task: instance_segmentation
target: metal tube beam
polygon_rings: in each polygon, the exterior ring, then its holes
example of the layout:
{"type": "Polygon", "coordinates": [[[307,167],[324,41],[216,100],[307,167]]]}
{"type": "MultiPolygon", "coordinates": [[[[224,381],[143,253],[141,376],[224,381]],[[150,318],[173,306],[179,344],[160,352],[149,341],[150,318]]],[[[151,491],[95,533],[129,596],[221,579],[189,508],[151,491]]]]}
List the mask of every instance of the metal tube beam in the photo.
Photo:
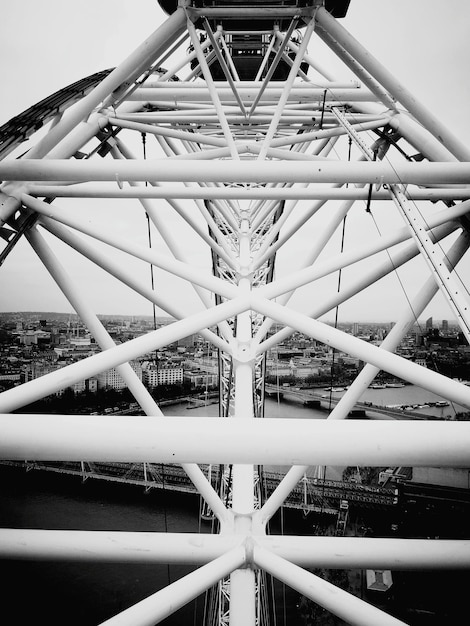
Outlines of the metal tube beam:
{"type": "Polygon", "coordinates": [[[307,335],[348,354],[353,355],[366,362],[370,362],[381,369],[452,400],[461,405],[470,408],[470,388],[435,372],[386,351],[320,322],[270,301],[262,300],[253,295],[252,300],[252,306],[256,311],[297,330],[307,335]]]}
{"type": "Polygon", "coordinates": [[[407,626],[403,622],[387,614],[366,602],[319,577],[302,569],[286,560],[266,550],[255,546],[254,551],[255,564],[267,571],[275,577],[315,602],[319,604],[332,613],[347,621],[348,624],[359,626],[402,626],[407,626]]]}
{"type": "MultiPolygon", "coordinates": [[[[200,83],[196,84],[197,89],[193,88],[186,82],[181,82],[177,88],[178,83],[171,83],[176,86],[175,90],[143,87],[137,89],[129,96],[128,100],[138,102],[152,102],[178,104],[186,102],[206,104],[212,102],[207,87],[202,87],[200,83]]],[[[313,103],[322,102],[325,97],[325,102],[340,102],[346,100],[350,102],[376,102],[376,97],[368,90],[363,88],[351,89],[319,88],[308,83],[305,88],[294,84],[285,102],[302,103],[308,103],[313,106],[313,103]]],[[[260,87],[238,87],[235,81],[232,86],[237,90],[237,94],[243,103],[248,104],[258,95],[260,87]]],[[[259,96],[259,103],[275,103],[281,95],[283,90],[279,87],[269,89],[267,85],[259,96]]],[[[222,87],[218,85],[218,93],[223,105],[235,106],[238,100],[231,89],[222,87]]]]}
{"type": "MultiPolygon", "coordinates": [[[[326,79],[324,85],[319,85],[319,81],[315,80],[315,85],[322,87],[327,90],[328,90],[330,86],[335,84],[332,75],[323,68],[309,55],[305,53],[304,57],[304,61],[308,63],[313,69],[326,79]]],[[[299,47],[290,40],[287,43],[287,47],[291,50],[297,54],[299,47]]],[[[278,39],[282,41],[286,35],[279,30],[274,33],[278,39]]],[[[352,83],[348,86],[349,88],[360,87],[360,83],[352,83]]]]}
{"type": "MultiPolygon", "coordinates": [[[[198,61],[200,65],[213,103],[217,113],[218,121],[222,129],[225,138],[233,159],[238,161],[239,157],[234,144],[234,139],[223,108],[209,68],[194,26],[188,18],[187,26],[191,39],[192,44],[196,52],[198,61]]],[[[215,33],[220,35],[220,30],[215,33]]]]}
{"type": "MultiPolygon", "coordinates": [[[[211,30],[207,18],[204,21],[204,27],[207,34],[207,38],[211,41],[212,48],[216,55],[217,59],[230,86],[235,99],[240,108],[241,114],[246,115],[245,107],[239,95],[234,83],[229,67],[215,38],[211,30]]],[[[218,40],[223,39],[221,31],[221,26],[217,26],[217,31],[220,35],[218,40]]],[[[234,68],[233,61],[230,66],[234,68]]]]}
{"type": "MultiPolygon", "coordinates": [[[[327,262],[319,263],[314,266],[301,269],[287,277],[280,278],[261,288],[260,292],[266,297],[273,298],[334,272],[371,256],[379,252],[390,248],[411,238],[408,228],[404,227],[391,232],[378,241],[351,250],[336,257],[332,257],[327,262]]],[[[439,227],[445,225],[450,225],[470,210],[470,201],[466,201],[449,209],[442,210],[429,217],[425,226],[430,232],[439,227]]],[[[433,237],[437,237],[437,233],[433,233],[433,237]]],[[[438,238],[443,238],[441,233],[438,238]]]]}
{"type": "Polygon", "coordinates": [[[400,112],[390,117],[389,123],[390,127],[397,131],[411,145],[425,157],[432,161],[439,161],[443,162],[450,161],[455,161],[455,157],[430,133],[413,118],[408,113],[400,112]]]}
{"type": "MultiPolygon", "coordinates": [[[[228,415],[232,422],[237,422],[241,419],[254,419],[254,409],[253,400],[254,364],[250,347],[252,339],[252,325],[250,311],[245,311],[236,317],[236,334],[237,346],[233,355],[234,404],[233,415],[228,415]]],[[[230,611],[229,622],[230,626],[243,626],[256,623],[256,585],[255,572],[251,569],[233,571],[230,578],[230,611]]],[[[249,532],[251,527],[251,517],[254,507],[254,464],[234,464],[232,468],[232,508],[234,512],[234,529],[239,532],[249,532]]],[[[241,277],[239,281],[239,289],[248,295],[252,287],[250,278],[245,276],[250,263],[251,239],[248,217],[244,211],[240,226],[238,253],[241,277]]]]}
{"type": "Polygon", "coordinates": [[[219,279],[194,268],[190,265],[157,253],[142,246],[135,245],[122,238],[114,237],[108,233],[96,230],[84,221],[70,216],[66,216],[59,210],[50,205],[23,193],[22,198],[25,204],[35,211],[73,228],[96,239],[163,269],[180,278],[201,286],[226,297],[236,296],[238,292],[236,288],[219,279]]]}
{"type": "MultiPolygon", "coordinates": [[[[0,556],[5,559],[28,561],[44,560],[84,562],[159,563],[201,565],[209,562],[240,545],[243,536],[229,533],[219,534],[178,533],[20,529],[1,528],[0,533],[0,556]]],[[[349,537],[297,536],[261,535],[253,535],[256,544],[283,558],[303,567],[415,570],[467,569],[470,565],[470,540],[441,540],[349,537]]]]}
{"type": "MultiPolygon", "coordinates": [[[[359,276],[356,280],[349,284],[347,289],[342,290],[331,296],[327,299],[323,299],[319,305],[309,311],[309,317],[319,318],[320,317],[340,304],[348,300],[410,260],[418,254],[417,248],[412,244],[407,246],[396,254],[390,254],[390,258],[377,265],[373,266],[368,272],[359,276]]],[[[283,330],[279,331],[264,341],[259,348],[260,353],[265,352],[271,347],[278,344],[291,334],[295,330],[291,327],[285,326],[283,330]]],[[[446,225],[433,234],[437,240],[446,237],[456,229],[450,225],[446,225]]],[[[339,263],[337,269],[343,268],[342,260],[338,258],[339,263]]],[[[270,285],[259,289],[269,289],[270,285]]]]}
{"type": "Polygon", "coordinates": [[[192,600],[231,572],[245,563],[245,551],[244,547],[238,547],[185,576],[159,591],[102,623],[100,626],[153,626],[161,621],[192,600]]]}
{"type": "Polygon", "coordinates": [[[186,9],[189,15],[195,20],[200,17],[207,17],[211,19],[216,18],[233,18],[238,16],[243,19],[259,17],[268,20],[275,20],[276,18],[301,17],[309,18],[313,9],[310,7],[301,8],[291,7],[271,7],[267,6],[251,7],[244,6],[240,8],[238,7],[205,7],[201,9],[187,6],[186,9]]]}
{"type": "MultiPolygon", "coordinates": [[[[263,78],[261,86],[254,98],[249,111],[249,118],[253,115],[256,110],[257,105],[259,101],[271,79],[273,74],[279,63],[282,57],[282,53],[286,43],[282,43],[275,51],[275,55],[264,78],[263,78]]],[[[288,36],[290,37],[294,29],[297,24],[297,20],[292,20],[288,28],[288,36]]],[[[282,97],[282,95],[284,88],[283,89],[278,97],[282,97]]]]}
{"type": "MultiPolygon", "coordinates": [[[[438,291],[438,287],[434,279],[430,277],[399,319],[382,343],[380,348],[390,351],[394,351],[413,324],[438,291]]],[[[327,419],[340,419],[345,418],[379,371],[376,367],[367,363],[350,386],[345,394],[329,415],[327,419]]],[[[469,247],[469,236],[464,230],[447,255],[447,262],[450,267],[455,266],[469,247]]]]}
{"type": "MultiPolygon", "coordinates": [[[[210,226],[216,238],[216,242],[200,227],[188,213],[187,208],[181,206],[174,196],[167,196],[166,198],[168,203],[176,212],[214,251],[217,254],[231,267],[233,263],[233,255],[224,238],[221,234],[217,226],[210,217],[206,217],[206,221],[210,226]]],[[[126,146],[118,140],[117,145],[119,150],[113,150],[113,154],[115,153],[128,159],[133,159],[135,158],[126,146]]],[[[158,220],[158,215],[156,208],[152,205],[145,203],[145,195],[142,198],[142,204],[147,211],[147,207],[152,207],[152,218],[154,222],[158,220]]],[[[150,189],[158,187],[160,183],[152,182],[150,189]]],[[[172,246],[168,245],[168,240],[172,241],[173,237],[166,237],[168,247],[172,250],[172,246]]],[[[160,224],[158,228],[164,232],[168,230],[160,224]]],[[[204,205],[197,203],[202,212],[204,212],[204,205]]],[[[138,183],[129,183],[131,187],[137,187],[138,183]]],[[[187,182],[187,186],[192,185],[187,182]]],[[[174,255],[178,258],[178,255],[174,255]]]]}
{"type": "Polygon", "coordinates": [[[381,64],[327,11],[324,7],[320,7],[315,15],[315,19],[322,28],[328,33],[380,83],[399,102],[432,134],[453,154],[461,161],[470,161],[470,150],[457,138],[429,111],[381,64]]]}
{"type": "MultiPolygon", "coordinates": [[[[271,36],[270,39],[269,44],[264,53],[261,63],[259,67],[256,75],[254,81],[256,83],[260,82],[261,77],[262,77],[268,62],[273,51],[274,45],[276,40],[274,36],[271,36]]],[[[261,81],[261,85],[263,85],[265,81],[261,81]]]]}
{"type": "MultiPolygon", "coordinates": [[[[438,288],[432,276],[427,281],[413,301],[396,323],[381,345],[381,348],[393,353],[412,325],[418,318],[437,292],[438,288]]],[[[349,413],[380,370],[368,362],[362,369],[329,415],[327,419],[346,419],[349,413]]],[[[269,519],[281,504],[280,499],[286,492],[290,492],[306,470],[306,467],[295,467],[287,475],[288,479],[283,479],[278,488],[267,501],[264,506],[263,519],[269,519]]],[[[454,266],[461,258],[469,246],[469,235],[463,231],[447,255],[449,267],[454,266]]]]}
{"type": "Polygon", "coordinates": [[[426,569],[467,569],[470,561],[470,540],[442,540],[348,537],[294,536],[269,536],[255,538],[256,544],[283,558],[303,567],[381,569],[401,570],[426,569]]]}
{"type": "MultiPolygon", "coordinates": [[[[287,103],[289,96],[289,92],[292,87],[298,71],[300,67],[303,55],[306,52],[309,41],[315,26],[315,22],[312,18],[308,24],[301,44],[287,78],[272,118],[267,132],[264,138],[258,158],[260,160],[266,159],[268,149],[280,122],[284,107],[287,103]]],[[[282,54],[285,46],[285,41],[279,47],[276,57],[279,52],[282,54]]],[[[286,36],[286,42],[290,37],[290,29],[286,36]]],[[[255,102],[250,110],[250,115],[255,107],[255,102]]]]}
{"type": "Polygon", "coordinates": [[[138,131],[138,132],[164,136],[182,140],[186,139],[190,141],[218,147],[226,147],[226,141],[218,137],[213,137],[200,133],[192,132],[144,123],[135,122],[110,116],[106,120],[112,126],[138,131]]]}
{"type": "MultiPolygon", "coordinates": [[[[327,200],[318,200],[312,206],[305,210],[298,216],[287,226],[280,230],[289,216],[291,209],[285,212],[268,237],[266,237],[264,242],[253,261],[254,267],[259,267],[269,259],[273,257],[280,248],[319,210],[324,206],[327,200]],[[277,230],[281,233],[276,238],[277,230]]],[[[333,233],[338,223],[347,212],[354,201],[349,201],[341,204],[340,208],[336,210],[334,216],[328,221],[329,227],[323,233],[321,237],[323,241],[317,240],[315,248],[321,251],[321,247],[325,244],[333,233]]],[[[317,253],[313,253],[312,263],[317,253]]]]}
{"type": "Polygon", "coordinates": [[[214,534],[105,531],[97,531],[17,529],[0,529],[0,556],[5,559],[26,560],[38,560],[45,559],[59,561],[160,563],[201,565],[211,561],[240,545],[241,541],[240,536],[228,533],[221,535],[214,534]]]}
{"type": "MultiPolygon", "coordinates": [[[[209,130],[216,130],[219,125],[219,119],[215,109],[206,107],[202,109],[168,111],[164,110],[150,113],[120,114],[121,119],[147,123],[164,124],[194,124],[199,125],[203,121],[209,130]]],[[[302,106],[294,110],[288,108],[282,113],[280,125],[280,129],[286,133],[292,133],[292,124],[312,124],[312,113],[320,117],[320,107],[313,105],[310,110],[305,110],[302,106]]],[[[233,128],[235,136],[240,135],[245,136],[245,130],[258,131],[263,130],[263,126],[268,127],[272,117],[271,107],[261,107],[252,114],[249,127],[245,129],[233,128]]],[[[224,108],[224,113],[228,123],[234,125],[247,124],[246,118],[239,113],[238,107],[230,106],[224,108]]],[[[356,123],[374,121],[379,117],[378,113],[370,114],[353,113],[345,113],[346,120],[356,123]]],[[[333,114],[326,112],[323,116],[323,127],[333,127],[336,119],[333,114]]],[[[338,102],[335,106],[339,106],[343,103],[338,102]]]]}
{"type": "Polygon", "coordinates": [[[28,382],[19,387],[13,388],[4,392],[0,397],[0,411],[11,411],[69,386],[74,383],[121,364],[134,359],[146,353],[151,352],[170,343],[218,323],[249,308],[249,298],[237,298],[214,307],[209,310],[201,312],[132,340],[101,353],[89,357],[46,375],[28,382]]]}
{"type": "Polygon", "coordinates": [[[294,168],[286,168],[285,163],[275,162],[227,161],[213,162],[209,168],[206,163],[188,160],[183,169],[178,161],[149,159],[145,161],[130,162],[75,160],[17,160],[0,162],[0,178],[4,180],[33,181],[60,181],[69,182],[102,181],[120,182],[129,181],[153,181],[157,178],[158,182],[197,182],[280,183],[333,183],[337,184],[358,183],[378,185],[395,184],[439,185],[444,184],[470,184],[470,163],[444,163],[410,162],[393,165],[387,162],[368,162],[354,163],[298,161],[294,168]]]}
{"type": "Polygon", "coordinates": [[[0,458],[7,460],[22,460],[26,459],[68,461],[195,463],[226,464],[272,464],[288,466],[297,465],[420,466],[467,467],[470,460],[470,426],[469,422],[362,420],[303,420],[283,418],[269,419],[254,419],[250,418],[228,419],[174,417],[157,419],[151,417],[123,416],[90,416],[2,414],[0,418],[2,437],[0,443],[0,458]]]}
{"type": "Polygon", "coordinates": [[[183,8],[179,8],[122,63],[114,70],[96,87],[75,106],[38,144],[29,151],[25,158],[30,159],[39,159],[47,154],[79,123],[83,120],[106,98],[126,82],[131,83],[142,73],[142,67],[150,64],[173,42],[180,36],[184,29],[186,18],[183,8]]]}
{"type": "MultiPolygon", "coordinates": [[[[88,305],[79,290],[72,282],[65,270],[36,227],[25,234],[29,242],[78,315],[95,339],[102,350],[113,349],[116,345],[96,315],[88,305]]],[[[147,415],[163,415],[161,410],[129,363],[123,363],[116,368],[136,400],[147,415]]]]}
{"type": "MultiPolygon", "coordinates": [[[[294,89],[298,91],[310,91],[311,89],[328,90],[345,90],[352,91],[361,90],[360,82],[355,80],[345,81],[328,81],[316,80],[308,83],[302,82],[295,85],[294,89]]],[[[145,83],[145,88],[167,91],[175,90],[175,96],[178,101],[177,93],[180,91],[192,90],[197,94],[207,92],[207,88],[203,86],[198,82],[187,82],[183,81],[173,82],[167,82],[160,80],[152,83],[150,80],[145,83]]],[[[264,82],[258,79],[253,81],[235,81],[235,85],[238,90],[244,90],[253,97],[253,93],[257,93],[264,82]]],[[[265,91],[274,93],[283,89],[274,81],[267,85],[265,91]]],[[[230,87],[228,81],[217,81],[218,87],[222,90],[226,90],[230,95],[230,87]]],[[[211,44],[207,41],[201,44],[203,49],[211,44]]],[[[190,97],[190,101],[197,101],[199,97],[190,97]]],[[[194,57],[188,56],[186,63],[194,57]]]]}
{"type": "Polygon", "coordinates": [[[455,315],[466,340],[470,343],[470,302],[467,297],[466,289],[459,277],[448,270],[445,254],[438,245],[434,244],[427,232],[426,221],[414,204],[408,201],[398,186],[390,186],[390,193],[393,198],[398,209],[408,227],[421,254],[428,266],[447,302],[455,315]]]}
{"type": "MultiPolygon", "coordinates": [[[[104,253],[69,229],[49,218],[42,217],[40,223],[51,233],[56,236],[84,256],[151,302],[176,319],[183,319],[188,316],[189,311],[176,308],[172,302],[163,299],[146,284],[136,279],[135,273],[127,270],[122,263],[117,263],[104,253]]],[[[229,345],[220,337],[208,329],[203,329],[199,332],[204,338],[223,351],[229,351],[229,345]]]]}
{"type": "MultiPolygon", "coordinates": [[[[94,314],[84,302],[82,297],[72,285],[61,266],[36,229],[32,229],[27,235],[28,239],[48,270],[61,288],[80,317],[94,336],[102,349],[110,349],[116,345],[94,314]]],[[[124,363],[116,368],[124,380],[146,414],[153,416],[163,416],[162,411],[137,376],[129,363],[124,363]]],[[[195,465],[184,464],[183,468],[201,495],[211,507],[222,524],[227,520],[227,510],[199,467],[195,465]]]]}
{"type": "Polygon", "coordinates": [[[277,486],[273,492],[263,504],[261,508],[256,513],[256,518],[263,528],[280,507],[281,507],[292,491],[297,485],[308,469],[308,466],[304,465],[295,465],[288,470],[288,471],[277,486]]]}
{"type": "MultiPolygon", "coordinates": [[[[341,188],[310,186],[305,188],[289,187],[282,186],[273,188],[259,187],[248,188],[240,187],[182,187],[174,185],[169,185],[158,187],[146,187],[120,188],[104,184],[94,183],[79,183],[72,185],[65,186],[53,185],[28,184],[26,192],[36,197],[58,197],[105,198],[121,199],[138,198],[173,199],[209,199],[274,200],[312,200],[316,199],[347,200],[358,200],[367,201],[369,196],[368,190],[364,188],[341,188]]],[[[408,199],[416,201],[463,200],[470,196],[470,190],[466,188],[433,188],[425,189],[408,187],[405,194],[408,199]]],[[[387,190],[380,190],[372,189],[371,200],[391,201],[390,195],[387,190]]]]}

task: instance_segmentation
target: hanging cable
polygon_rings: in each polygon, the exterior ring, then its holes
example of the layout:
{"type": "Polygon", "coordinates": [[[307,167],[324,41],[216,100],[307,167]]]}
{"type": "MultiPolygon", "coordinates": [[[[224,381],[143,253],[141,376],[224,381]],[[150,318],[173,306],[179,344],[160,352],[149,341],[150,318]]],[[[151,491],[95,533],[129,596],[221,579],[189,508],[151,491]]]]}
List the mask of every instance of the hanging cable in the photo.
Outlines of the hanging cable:
{"type": "MultiPolygon", "coordinates": [[[[348,162],[352,161],[351,160],[352,143],[352,139],[350,135],[348,138],[348,162]]],[[[349,186],[349,183],[346,183],[346,188],[350,187],[349,186]]]]}
{"type": "MultiPolygon", "coordinates": [[[[331,411],[332,405],[332,396],[335,361],[336,350],[337,349],[333,348],[331,369],[330,370],[330,386],[329,397],[328,410],[331,411]]],[[[342,226],[342,230],[340,250],[341,254],[343,253],[344,249],[345,234],[346,220],[347,215],[345,215],[343,219],[342,226]]],[[[337,293],[339,293],[341,288],[341,282],[342,270],[340,267],[338,274],[337,293]]],[[[338,324],[339,306],[338,304],[335,308],[335,317],[334,328],[336,329],[338,324]]],[[[348,157],[348,161],[350,161],[351,155],[352,140],[349,136],[348,157]]]]}
{"type": "MultiPolygon", "coordinates": [[[[416,324],[417,324],[420,331],[422,330],[418,319],[404,285],[401,279],[397,268],[394,263],[389,251],[388,248],[385,251],[389,259],[391,265],[407,303],[413,315],[416,324]]],[[[366,211],[370,214],[375,227],[379,236],[382,237],[381,231],[375,218],[371,211],[370,207],[366,207],[366,211]]]]}
{"type": "MultiPolygon", "coordinates": [[[[149,249],[152,249],[151,224],[149,215],[147,211],[145,211],[147,222],[147,227],[148,241],[149,249]]],[[[142,141],[143,153],[143,157],[146,161],[146,133],[141,133],[142,141]]],[[[153,292],[154,290],[154,273],[153,264],[150,264],[150,270],[151,286],[153,292]]],[[[153,325],[155,331],[157,327],[156,316],[156,307],[155,303],[152,303],[153,313],[153,325]]],[[[155,354],[155,364],[157,361],[157,351],[155,354]]],[[[147,187],[148,182],[145,180],[145,184],[147,187]]]]}
{"type": "MultiPolygon", "coordinates": [[[[337,349],[333,348],[331,369],[330,370],[330,385],[329,402],[329,406],[328,410],[331,411],[332,403],[332,395],[334,375],[335,361],[336,350],[337,349]]],[[[342,230],[340,252],[343,253],[344,247],[345,233],[346,219],[347,215],[343,219],[342,226],[342,230]]],[[[337,329],[338,324],[339,308],[338,304],[335,308],[335,315],[334,328],[337,329]]],[[[337,293],[339,293],[341,288],[341,282],[342,270],[340,267],[338,274],[337,293]]]]}
{"type": "Polygon", "coordinates": [[[321,131],[323,124],[325,110],[325,106],[327,91],[329,90],[325,89],[324,91],[323,98],[321,114],[321,117],[319,125],[319,128],[321,131]]]}
{"type": "MultiPolygon", "coordinates": [[[[371,205],[372,195],[373,185],[372,182],[369,186],[367,202],[365,211],[370,214],[371,214],[371,205]]],[[[378,150],[376,147],[373,152],[374,158],[373,156],[373,161],[375,162],[377,158],[377,154],[378,150]]]]}
{"type": "MultiPolygon", "coordinates": [[[[141,134],[143,150],[143,158],[145,161],[147,157],[146,152],[146,134],[147,133],[143,132],[141,134]]],[[[146,188],[148,186],[148,182],[146,179],[145,184],[146,188]]]]}

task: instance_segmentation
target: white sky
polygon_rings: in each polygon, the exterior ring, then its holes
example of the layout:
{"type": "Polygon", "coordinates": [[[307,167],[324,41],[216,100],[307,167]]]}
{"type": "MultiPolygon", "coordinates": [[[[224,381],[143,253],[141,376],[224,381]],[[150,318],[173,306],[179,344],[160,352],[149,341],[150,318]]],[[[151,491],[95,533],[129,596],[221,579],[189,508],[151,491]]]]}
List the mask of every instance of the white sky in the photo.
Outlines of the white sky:
{"type": "MultiPolygon", "coordinates": [[[[96,71],[117,65],[131,53],[165,18],[156,0],[82,0],[76,4],[58,0],[17,0],[5,3],[2,9],[2,35],[0,39],[0,81],[3,87],[0,102],[0,124],[57,90],[96,71]]],[[[470,3],[460,0],[352,0],[344,25],[358,39],[434,113],[444,119],[448,127],[465,141],[470,141],[470,119],[467,112],[470,99],[470,78],[467,66],[470,55],[470,39],[467,34],[470,21],[470,3]]],[[[61,296],[43,299],[49,284],[47,278],[36,278],[37,262],[24,245],[18,248],[22,261],[8,260],[0,270],[0,310],[70,310],[69,306],[61,296]]],[[[150,305],[139,300],[130,300],[118,293],[116,301],[96,301],[99,313],[151,314],[150,305]]],[[[375,316],[393,320],[393,302],[387,302],[387,289],[381,292],[384,306],[375,316]]],[[[436,304],[425,314],[440,318],[451,318],[446,305],[436,304]]],[[[349,317],[371,319],[362,304],[355,310],[351,308],[349,317]]],[[[350,76],[332,57],[332,72],[340,78],[350,76]]],[[[99,285],[95,285],[95,294],[100,292],[99,285]]],[[[147,234],[142,221],[143,238],[147,234]]],[[[86,270],[81,266],[78,275],[86,270]]]]}

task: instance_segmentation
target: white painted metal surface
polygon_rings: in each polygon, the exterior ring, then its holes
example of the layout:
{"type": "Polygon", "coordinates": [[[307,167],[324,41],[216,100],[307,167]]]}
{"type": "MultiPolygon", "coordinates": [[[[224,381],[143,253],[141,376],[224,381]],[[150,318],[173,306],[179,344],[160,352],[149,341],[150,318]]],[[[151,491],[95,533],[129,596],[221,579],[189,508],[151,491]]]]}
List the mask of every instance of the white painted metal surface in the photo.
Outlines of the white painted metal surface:
{"type": "Polygon", "coordinates": [[[0,394],[0,458],[6,460],[147,461],[181,463],[220,525],[215,537],[151,533],[91,533],[1,529],[0,556],[24,559],[119,560],[199,564],[202,568],[104,623],[153,625],[215,583],[221,581],[219,623],[243,626],[259,624],[259,571],[268,572],[348,621],[359,624],[399,624],[398,620],[312,576],[305,568],[470,568],[469,542],[268,536],[267,524],[311,465],[427,465],[470,466],[470,431],[468,423],[348,421],[348,413],[379,371],[385,370],[470,410],[470,387],[396,355],[398,345],[437,293],[450,305],[455,301],[462,333],[470,327],[465,277],[459,269],[469,247],[466,219],[470,200],[469,149],[438,120],[316,0],[306,7],[200,6],[185,1],[140,47],[36,140],[23,157],[0,160],[0,222],[19,234],[25,219],[36,216],[25,237],[103,351],[0,394]],[[327,420],[263,419],[265,358],[295,331],[366,364],[327,420]],[[128,362],[198,332],[220,353],[220,418],[163,418],[161,410],[134,373],[128,362]],[[60,258],[59,240],[175,320],[171,324],[116,346],[103,326],[83,284],[78,284],[60,258]],[[64,416],[8,414],[32,402],[113,367],[117,367],[147,417],[64,416]],[[413,259],[426,260],[405,298],[396,283],[394,297],[403,301],[392,330],[379,346],[325,324],[324,316],[370,292],[371,319],[376,284],[414,266],[413,259]],[[307,49],[321,38],[356,75],[352,81],[338,80],[307,49]],[[259,502],[257,465],[285,465],[286,477],[266,502],[259,502]],[[232,481],[218,494],[198,464],[233,464],[232,481]],[[144,212],[160,240],[155,250],[137,240],[133,229],[144,212]],[[353,225],[353,243],[340,250],[337,233],[345,220],[353,225]],[[337,272],[344,272],[341,289],[324,289],[321,280],[337,281],[337,272]],[[148,264],[159,274],[159,287],[148,286],[148,264]],[[250,21],[261,18],[266,28],[252,31],[250,21]],[[401,212],[390,201],[399,188],[401,212]],[[93,201],[93,215],[83,209],[93,201]],[[418,222],[419,236],[409,225],[418,222]]]}

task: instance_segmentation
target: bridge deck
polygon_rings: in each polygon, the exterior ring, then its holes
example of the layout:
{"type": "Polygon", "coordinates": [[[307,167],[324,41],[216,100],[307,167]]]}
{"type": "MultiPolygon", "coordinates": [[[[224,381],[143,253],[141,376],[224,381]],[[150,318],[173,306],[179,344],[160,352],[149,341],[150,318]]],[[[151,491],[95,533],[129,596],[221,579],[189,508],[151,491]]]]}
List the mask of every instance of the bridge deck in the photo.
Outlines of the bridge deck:
{"type": "MultiPolygon", "coordinates": [[[[33,461],[21,462],[12,462],[2,461],[1,463],[23,467],[27,470],[39,470],[78,476],[83,480],[95,479],[141,486],[146,490],[155,489],[192,493],[198,493],[182,468],[176,465],[160,464],[145,464],[110,463],[41,463],[33,461]]],[[[341,500],[347,500],[363,507],[390,507],[398,504],[398,495],[395,487],[379,487],[351,482],[318,479],[305,476],[305,479],[301,480],[284,503],[285,508],[298,509],[307,512],[320,512],[336,514],[339,509],[341,500]]],[[[281,472],[264,471],[262,477],[264,498],[267,498],[275,489],[283,477],[281,472]]]]}

